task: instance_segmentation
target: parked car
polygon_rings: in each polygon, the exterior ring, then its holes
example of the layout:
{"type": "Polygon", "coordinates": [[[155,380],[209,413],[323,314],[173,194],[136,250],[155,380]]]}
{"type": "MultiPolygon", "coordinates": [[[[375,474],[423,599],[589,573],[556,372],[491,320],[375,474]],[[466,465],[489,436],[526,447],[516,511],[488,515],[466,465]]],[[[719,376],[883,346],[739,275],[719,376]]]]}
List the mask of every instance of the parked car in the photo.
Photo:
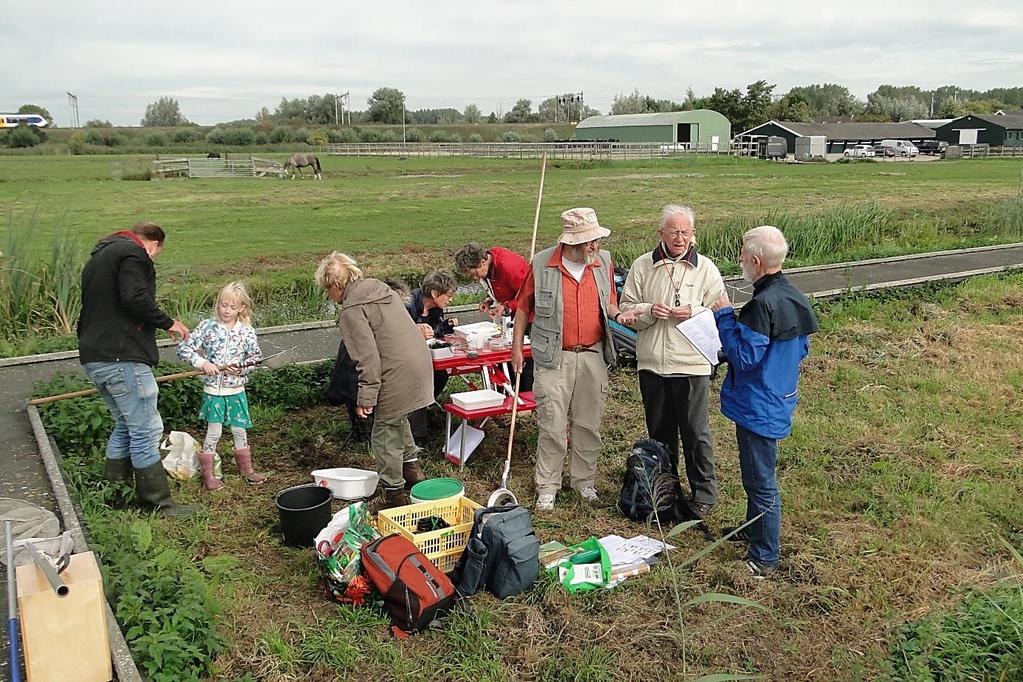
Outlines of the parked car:
{"type": "Polygon", "coordinates": [[[866,144],[857,144],[859,145],[854,145],[846,149],[842,154],[846,157],[854,158],[875,157],[875,150],[873,146],[866,144]]]}
{"type": "Polygon", "coordinates": [[[948,146],[947,142],[940,140],[922,140],[917,146],[920,154],[937,155],[942,155],[948,146]]]}
{"type": "MultiPolygon", "coordinates": [[[[891,150],[890,154],[885,152],[884,156],[913,157],[919,155],[919,149],[910,142],[903,140],[886,139],[881,141],[879,144],[880,147],[891,150]]],[[[875,151],[878,148],[875,145],[875,151]]]]}

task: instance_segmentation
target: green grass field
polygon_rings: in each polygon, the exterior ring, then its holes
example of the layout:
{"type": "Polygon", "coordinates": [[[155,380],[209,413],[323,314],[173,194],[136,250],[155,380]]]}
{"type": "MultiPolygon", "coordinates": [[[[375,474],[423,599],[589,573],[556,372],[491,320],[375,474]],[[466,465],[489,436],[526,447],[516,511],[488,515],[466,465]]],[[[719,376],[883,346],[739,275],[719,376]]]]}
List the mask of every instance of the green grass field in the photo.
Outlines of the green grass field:
{"type": "MultiPolygon", "coordinates": [[[[144,157],[56,157],[0,156],[0,206],[14,211],[16,220],[37,207],[43,211],[38,246],[44,248],[47,229],[62,218],[82,239],[82,251],[97,238],[144,218],[164,225],[170,238],[159,265],[166,275],[189,269],[199,278],[213,277],[222,272],[311,266],[323,252],[337,248],[394,271],[410,264],[448,264],[447,253],[470,239],[528,250],[539,173],[537,161],[454,159],[377,159],[325,157],[325,181],[231,180],[183,180],[144,182],[111,179],[148,163],[144,157]]],[[[558,213],[572,206],[591,205],[613,233],[610,246],[651,240],[661,205],[670,201],[689,203],[697,209],[700,229],[741,217],[758,220],[773,212],[822,213],[844,206],[877,203],[911,216],[973,217],[977,205],[1020,193],[1022,163],[1012,161],[786,165],[720,157],[642,162],[585,164],[553,161],[548,165],[538,244],[551,244],[559,230],[558,213]]],[[[861,253],[892,252],[936,243],[931,235],[911,235],[902,243],[860,245],[861,253]]],[[[972,242],[972,234],[948,236],[944,242],[972,242]]]]}
{"type": "MultiPolygon", "coordinates": [[[[96,239],[143,219],[163,224],[170,237],[159,262],[161,302],[172,315],[193,324],[207,309],[217,287],[241,276],[257,294],[256,324],[263,326],[323,318],[322,298],[309,284],[316,262],[334,248],[355,256],[369,275],[401,277],[414,287],[431,268],[452,268],[452,252],[470,239],[528,252],[539,174],[539,161],[444,158],[324,158],[325,181],[265,179],[130,181],[148,171],[152,157],[132,156],[61,157],[0,155],[0,204],[8,214],[0,226],[0,251],[7,251],[0,277],[0,294],[27,309],[46,309],[53,293],[41,289],[36,301],[26,301],[10,279],[12,269],[32,273],[28,279],[47,280],[41,269],[58,232],[70,236],[75,259],[68,259],[56,278],[73,287],[79,267],[96,239]]],[[[537,248],[553,243],[559,231],[559,212],[572,206],[590,205],[613,232],[605,245],[624,266],[652,244],[661,205],[670,202],[688,203],[696,207],[701,251],[715,259],[725,274],[736,273],[735,255],[742,231],[756,224],[775,223],[790,236],[789,267],[1023,240],[1023,205],[1020,160],[789,165],[721,156],[628,162],[552,162],[548,165],[537,248]]],[[[74,341],[50,315],[34,315],[17,326],[0,307],[0,357],[74,347],[74,341]]]]}

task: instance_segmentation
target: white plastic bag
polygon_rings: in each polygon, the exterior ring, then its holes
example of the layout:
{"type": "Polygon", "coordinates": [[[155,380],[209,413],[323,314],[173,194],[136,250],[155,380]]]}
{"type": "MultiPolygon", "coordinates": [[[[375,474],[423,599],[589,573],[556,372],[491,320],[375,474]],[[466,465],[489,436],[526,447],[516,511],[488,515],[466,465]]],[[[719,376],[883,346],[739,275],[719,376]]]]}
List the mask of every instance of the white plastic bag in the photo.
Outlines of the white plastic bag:
{"type": "MultiPolygon", "coordinates": [[[[189,480],[201,471],[198,456],[200,445],[189,433],[178,431],[171,431],[160,445],[160,449],[168,451],[163,460],[163,465],[169,476],[180,480],[189,480]]],[[[222,478],[220,454],[214,456],[214,475],[218,478],[222,478]]]]}

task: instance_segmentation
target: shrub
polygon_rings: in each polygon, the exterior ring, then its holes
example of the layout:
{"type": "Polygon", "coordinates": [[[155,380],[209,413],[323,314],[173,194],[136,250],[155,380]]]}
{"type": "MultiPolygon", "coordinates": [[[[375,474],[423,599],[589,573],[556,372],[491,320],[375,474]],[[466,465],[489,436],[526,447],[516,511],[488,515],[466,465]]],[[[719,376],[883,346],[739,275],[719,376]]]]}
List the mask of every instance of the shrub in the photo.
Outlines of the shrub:
{"type": "Polygon", "coordinates": [[[375,128],[366,128],[359,131],[361,141],[366,142],[380,142],[382,135],[381,131],[375,128]]]}
{"type": "Polygon", "coordinates": [[[558,141],[558,135],[556,131],[550,128],[548,128],[543,131],[543,142],[554,142],[558,141]]]}
{"type": "Polygon", "coordinates": [[[94,119],[86,122],[85,125],[86,128],[109,128],[113,127],[111,122],[106,120],[94,119]]]}
{"type": "Polygon", "coordinates": [[[416,127],[411,127],[406,130],[405,138],[407,142],[422,142],[424,138],[422,131],[416,127]]]}
{"type": "Polygon", "coordinates": [[[271,143],[278,144],[290,142],[291,138],[290,131],[284,127],[275,127],[270,133],[269,139],[271,143]]]}
{"type": "Polygon", "coordinates": [[[254,142],[257,145],[263,145],[267,144],[269,140],[268,136],[265,132],[261,131],[255,131],[254,142]]]}
{"type": "Polygon", "coordinates": [[[174,143],[185,144],[193,142],[197,139],[197,133],[191,129],[186,128],[175,131],[171,139],[174,143]]]}
{"type": "Polygon", "coordinates": [[[520,133],[513,131],[505,131],[501,136],[501,141],[506,142],[513,142],[517,143],[523,141],[523,137],[520,133]]]}
{"type": "Polygon", "coordinates": [[[309,145],[320,146],[327,144],[329,140],[327,132],[321,129],[319,129],[309,134],[305,140],[309,145]]]}
{"type": "Polygon", "coordinates": [[[7,146],[13,148],[27,148],[34,147],[42,141],[42,137],[35,128],[24,124],[21,124],[6,134],[4,141],[7,146]]]}
{"type": "Polygon", "coordinates": [[[300,142],[305,143],[310,135],[310,131],[304,127],[300,127],[292,132],[291,138],[290,142],[300,142]]]}
{"type": "Polygon", "coordinates": [[[379,138],[379,142],[392,143],[400,141],[398,134],[392,130],[385,130],[380,133],[379,138]]]}
{"type": "Polygon", "coordinates": [[[454,143],[462,143],[462,138],[460,134],[456,132],[452,132],[449,136],[449,142],[454,143]]]}
{"type": "Polygon", "coordinates": [[[69,153],[73,155],[77,155],[84,154],[88,145],[86,141],[84,133],[77,131],[69,137],[68,145],[69,153]]]}
{"type": "Polygon", "coordinates": [[[429,140],[430,142],[441,143],[450,142],[450,136],[448,132],[444,130],[436,130],[431,133],[429,140]]]}
{"type": "Polygon", "coordinates": [[[477,133],[472,133],[468,138],[467,142],[474,143],[480,143],[484,142],[483,136],[477,133]]]}
{"type": "Polygon", "coordinates": [[[148,146],[157,147],[161,147],[166,145],[166,137],[162,134],[158,133],[154,133],[149,135],[145,138],[145,144],[148,146]]]}
{"type": "Polygon", "coordinates": [[[206,135],[206,141],[211,144],[220,145],[249,146],[253,144],[255,140],[255,132],[250,127],[225,127],[217,126],[206,135]]]}
{"type": "Polygon", "coordinates": [[[123,135],[107,128],[91,128],[85,132],[85,141],[96,146],[113,147],[119,147],[128,139],[123,135]]]}
{"type": "Polygon", "coordinates": [[[360,134],[353,128],[350,127],[337,130],[328,131],[328,137],[331,143],[355,143],[360,141],[360,134]]]}

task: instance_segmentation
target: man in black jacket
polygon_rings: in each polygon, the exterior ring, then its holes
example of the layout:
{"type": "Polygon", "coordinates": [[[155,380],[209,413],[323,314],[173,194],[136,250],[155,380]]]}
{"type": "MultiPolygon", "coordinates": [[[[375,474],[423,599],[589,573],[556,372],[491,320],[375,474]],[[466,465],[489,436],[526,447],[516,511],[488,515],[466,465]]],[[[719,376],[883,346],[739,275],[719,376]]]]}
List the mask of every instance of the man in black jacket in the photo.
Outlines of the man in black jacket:
{"type": "Polygon", "coordinates": [[[193,512],[192,508],[176,504],[171,496],[159,452],[159,443],[163,433],[163,423],[157,407],[158,389],[152,369],[158,362],[156,328],[164,329],[175,339],[187,339],[188,328],[162,311],[156,301],[156,275],[153,261],[163,249],[166,234],[159,226],[148,222],[139,222],[129,231],[120,231],[102,239],[96,244],[82,274],[82,308],[78,325],[79,355],[84,369],[111,411],[115,424],[106,449],[105,478],[131,484],[133,469],[137,499],[141,505],[167,515],[185,515],[193,512]]]}

